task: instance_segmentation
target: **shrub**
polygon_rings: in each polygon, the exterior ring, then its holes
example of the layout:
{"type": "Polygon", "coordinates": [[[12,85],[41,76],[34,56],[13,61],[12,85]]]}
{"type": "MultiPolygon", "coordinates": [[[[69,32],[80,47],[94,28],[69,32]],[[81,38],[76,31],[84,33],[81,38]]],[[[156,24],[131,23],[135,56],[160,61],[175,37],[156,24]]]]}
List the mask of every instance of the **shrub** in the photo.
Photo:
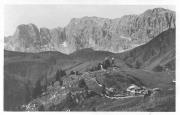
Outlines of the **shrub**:
{"type": "Polygon", "coordinates": [[[74,75],[75,73],[76,72],[72,71],[71,70],[70,75],[74,75]]]}
{"type": "Polygon", "coordinates": [[[78,86],[81,88],[85,88],[86,90],[87,86],[84,79],[81,79],[79,82],[78,86]]]}

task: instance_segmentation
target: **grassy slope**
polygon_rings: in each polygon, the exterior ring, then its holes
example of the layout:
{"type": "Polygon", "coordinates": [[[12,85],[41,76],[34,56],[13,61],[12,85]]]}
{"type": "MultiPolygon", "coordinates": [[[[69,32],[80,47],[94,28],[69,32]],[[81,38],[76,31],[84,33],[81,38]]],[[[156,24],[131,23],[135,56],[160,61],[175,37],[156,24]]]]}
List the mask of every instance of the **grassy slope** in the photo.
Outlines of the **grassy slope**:
{"type": "MultiPolygon", "coordinates": [[[[128,70],[118,71],[110,73],[98,73],[96,72],[91,74],[91,77],[97,77],[98,80],[107,87],[113,87],[120,88],[124,89],[131,84],[144,85],[149,88],[157,88],[155,87],[161,88],[161,90],[159,94],[158,94],[154,97],[150,97],[145,100],[144,101],[143,97],[138,97],[126,99],[117,99],[119,100],[114,99],[114,100],[103,97],[97,96],[92,97],[85,100],[83,104],[77,106],[71,109],[73,111],[95,111],[93,110],[100,111],[175,111],[175,88],[173,84],[172,85],[172,81],[171,77],[174,76],[174,73],[168,74],[164,72],[154,72],[141,70],[137,70],[133,69],[135,70],[128,70]],[[171,89],[173,90],[168,90],[171,89]]],[[[91,89],[93,89],[98,92],[98,86],[89,81],[88,85],[89,84],[91,83],[91,89]]]]}
{"type": "Polygon", "coordinates": [[[22,53],[18,52],[4,51],[4,79],[4,96],[5,110],[11,110],[15,109],[14,106],[28,102],[33,94],[33,91],[36,86],[37,81],[42,80],[41,85],[44,85],[43,79],[47,78],[47,79],[51,80],[54,76],[58,68],[64,67],[72,65],[72,61],[68,61],[71,60],[67,55],[57,52],[51,52],[31,53],[22,53]]]}
{"type": "MultiPolygon", "coordinates": [[[[44,79],[42,78],[47,78],[49,82],[53,79],[54,79],[57,69],[65,69],[68,74],[71,70],[80,71],[85,71],[90,66],[96,65],[98,63],[93,61],[91,59],[101,59],[110,54],[105,52],[103,52],[99,54],[103,54],[98,58],[98,52],[94,53],[94,51],[92,51],[90,55],[94,56],[96,57],[92,58],[89,55],[87,59],[87,55],[79,56],[79,54],[74,54],[69,56],[61,53],[59,52],[51,52],[31,53],[26,53],[9,51],[5,50],[4,53],[4,77],[5,85],[4,83],[5,88],[4,92],[5,96],[5,101],[4,101],[6,106],[9,106],[9,108],[6,108],[6,110],[14,108],[14,106],[28,102],[31,97],[34,88],[37,81],[42,80],[44,79]],[[19,100],[19,97],[23,97],[21,101],[16,101],[19,100]],[[20,93],[16,93],[14,96],[14,92],[18,92],[20,93]],[[14,86],[15,85],[18,87],[14,88],[14,86]],[[10,99],[8,98],[13,97],[10,99]]],[[[42,85],[44,84],[43,82],[42,85]]]]}
{"type": "Polygon", "coordinates": [[[141,46],[135,48],[129,51],[123,53],[117,54],[116,55],[117,58],[123,60],[128,64],[134,67],[140,66],[139,67],[143,68],[145,67],[147,69],[152,70],[152,69],[160,64],[161,66],[162,64],[164,65],[167,63],[171,61],[175,58],[175,29],[170,29],[163,32],[153,39],[147,43],[141,46]],[[165,60],[166,60],[166,63],[164,62],[163,64],[163,60],[165,60]]]}

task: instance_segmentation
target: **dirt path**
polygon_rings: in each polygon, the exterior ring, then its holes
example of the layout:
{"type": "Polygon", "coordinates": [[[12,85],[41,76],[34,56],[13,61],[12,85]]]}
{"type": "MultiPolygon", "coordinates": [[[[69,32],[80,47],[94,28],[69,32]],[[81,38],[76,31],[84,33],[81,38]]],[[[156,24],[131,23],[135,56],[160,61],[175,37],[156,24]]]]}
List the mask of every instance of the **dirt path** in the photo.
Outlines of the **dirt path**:
{"type": "Polygon", "coordinates": [[[112,97],[105,95],[106,98],[113,99],[123,99],[132,98],[139,97],[143,97],[143,95],[135,96],[131,96],[119,97],[112,97]]]}

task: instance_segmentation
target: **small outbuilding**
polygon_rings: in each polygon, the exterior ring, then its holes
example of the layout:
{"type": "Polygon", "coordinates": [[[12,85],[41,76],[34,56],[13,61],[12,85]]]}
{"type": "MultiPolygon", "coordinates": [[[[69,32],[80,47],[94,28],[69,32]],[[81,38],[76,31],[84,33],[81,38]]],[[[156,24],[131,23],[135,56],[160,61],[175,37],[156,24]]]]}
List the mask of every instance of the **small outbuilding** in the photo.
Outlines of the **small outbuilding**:
{"type": "Polygon", "coordinates": [[[125,90],[128,92],[132,95],[135,95],[140,92],[141,88],[134,84],[132,84],[125,90]]]}

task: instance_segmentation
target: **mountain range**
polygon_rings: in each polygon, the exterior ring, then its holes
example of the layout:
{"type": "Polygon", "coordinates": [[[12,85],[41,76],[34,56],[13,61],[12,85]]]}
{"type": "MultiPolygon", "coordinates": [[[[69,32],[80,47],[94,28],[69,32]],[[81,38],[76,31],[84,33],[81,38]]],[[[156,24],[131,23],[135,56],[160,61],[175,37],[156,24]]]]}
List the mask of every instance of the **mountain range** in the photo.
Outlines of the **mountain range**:
{"type": "Polygon", "coordinates": [[[44,28],[39,28],[34,24],[22,24],[17,27],[15,33],[11,36],[5,37],[5,50],[24,52],[33,52],[54,51],[58,51],[67,54],[69,54],[75,51],[86,48],[91,48],[97,50],[109,51],[114,53],[118,53],[138,46],[148,42],[149,41],[162,32],[170,28],[175,28],[175,12],[167,9],[161,8],[156,8],[145,11],[144,13],[137,15],[125,15],[119,18],[113,19],[104,18],[96,17],[90,17],[74,18],[70,21],[68,25],[63,28],[59,27],[52,29],[44,28]]]}
{"type": "MultiPolygon", "coordinates": [[[[109,19],[94,17],[84,17],[79,19],[73,18],[66,27],[62,28],[59,27],[54,29],[42,28],[38,29],[37,25],[31,24],[23,24],[18,26],[14,35],[5,38],[4,63],[4,110],[11,111],[19,110],[20,105],[27,104],[35,100],[39,100],[44,97],[38,96],[40,97],[33,96],[43,87],[48,86],[54,90],[47,95],[53,96],[55,92],[62,91],[53,86],[52,88],[51,83],[56,77],[57,71],[62,70],[66,71],[66,76],[63,77],[63,84],[68,86],[63,90],[67,90],[72,94],[76,88],[79,90],[79,88],[75,87],[79,81],[79,78],[87,79],[85,81],[91,90],[98,90],[97,84],[91,78],[95,78],[108,87],[113,87],[122,89],[126,89],[131,84],[139,84],[151,88],[155,88],[160,87],[162,90],[164,98],[163,102],[161,95],[156,107],[154,104],[147,105],[147,109],[144,111],[150,111],[160,109],[159,111],[174,110],[175,96],[174,98],[175,93],[170,93],[171,97],[165,97],[169,95],[169,93],[164,93],[171,91],[172,87],[170,84],[175,78],[176,54],[176,34],[175,13],[176,12],[161,8],[156,8],[154,9],[145,11],[145,12],[139,15],[127,15],[117,19],[109,19]],[[108,70],[98,70],[91,71],[104,61],[105,57],[115,57],[115,68],[108,70]],[[71,71],[78,71],[80,75],[71,75],[71,71]],[[73,87],[69,88],[68,84],[73,87]]],[[[125,100],[125,104],[118,100],[109,100],[110,105],[104,105],[106,98],[96,95],[86,99],[85,100],[77,96],[80,100],[84,100],[83,106],[79,105],[76,105],[70,109],[75,111],[80,110],[84,106],[86,109],[81,110],[92,110],[93,106],[98,107],[99,110],[120,110],[120,105],[125,106],[127,105],[131,107],[131,105],[136,106],[134,103],[141,103],[141,100],[133,102],[129,99],[125,100]]],[[[50,106],[45,101],[44,105],[48,105],[50,107],[55,103],[62,105],[67,104],[65,100],[61,102],[56,101],[50,106]]],[[[136,111],[145,108],[146,101],[142,106],[137,106],[141,109],[132,109],[136,111]]]]}

